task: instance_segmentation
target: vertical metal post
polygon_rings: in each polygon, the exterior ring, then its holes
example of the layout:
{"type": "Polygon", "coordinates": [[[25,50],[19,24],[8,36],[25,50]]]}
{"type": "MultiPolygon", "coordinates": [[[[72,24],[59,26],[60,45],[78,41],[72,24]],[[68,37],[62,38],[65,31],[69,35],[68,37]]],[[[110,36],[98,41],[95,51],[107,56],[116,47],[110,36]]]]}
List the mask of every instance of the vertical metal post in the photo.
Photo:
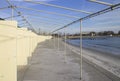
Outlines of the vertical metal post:
{"type": "Polygon", "coordinates": [[[52,37],[52,39],[49,39],[52,41],[50,42],[52,45],[54,50],[54,39],[53,38],[54,36],[52,32],[51,34],[48,35],[52,37]]]}
{"type": "Polygon", "coordinates": [[[58,33],[58,51],[59,49],[59,31],[58,33]]]}
{"type": "Polygon", "coordinates": [[[55,40],[55,34],[53,34],[54,40],[54,50],[55,48],[55,42],[56,38],[55,40]]]}
{"type": "Polygon", "coordinates": [[[13,20],[14,12],[14,6],[11,5],[11,11],[12,9],[11,18],[11,22],[13,20]]]}
{"type": "Polygon", "coordinates": [[[82,78],[82,20],[80,20],[80,81],[82,78]]]}
{"type": "Polygon", "coordinates": [[[66,61],[66,56],[67,52],[66,47],[66,32],[64,32],[65,34],[65,40],[64,38],[65,42],[65,63],[66,61]]]}
{"type": "Polygon", "coordinates": [[[54,37],[53,33],[49,35],[52,37],[51,42],[52,46],[53,44],[53,50],[54,48],[54,41],[53,37],[54,37]]]}
{"type": "Polygon", "coordinates": [[[41,35],[41,29],[39,27],[39,35],[41,35]]]}

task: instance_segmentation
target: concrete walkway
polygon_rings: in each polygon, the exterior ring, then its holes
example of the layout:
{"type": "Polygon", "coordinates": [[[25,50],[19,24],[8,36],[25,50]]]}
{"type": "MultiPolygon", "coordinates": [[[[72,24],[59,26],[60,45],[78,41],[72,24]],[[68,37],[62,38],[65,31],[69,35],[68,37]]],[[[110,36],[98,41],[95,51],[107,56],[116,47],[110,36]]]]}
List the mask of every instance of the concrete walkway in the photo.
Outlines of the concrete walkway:
{"type": "Polygon", "coordinates": [[[24,76],[24,80],[22,81],[80,81],[80,77],[79,64],[75,63],[69,61],[69,59],[65,60],[65,51],[60,49],[60,51],[57,50],[59,49],[54,49],[52,44],[50,44],[50,41],[45,41],[47,42],[40,43],[37,47],[35,51],[31,61],[30,64],[30,65],[26,72],[24,76]]]}
{"type": "Polygon", "coordinates": [[[80,80],[80,55],[79,55],[75,53],[69,49],[69,45],[67,45],[66,52],[65,51],[64,43],[60,41],[59,45],[56,39],[56,41],[52,40],[48,40],[44,42],[39,44],[34,52],[34,53],[30,62],[30,64],[28,68],[25,72],[23,80],[24,81],[114,81],[112,80],[102,72],[95,67],[94,64],[90,64],[84,61],[83,62],[83,75],[82,80],[80,80]]]}

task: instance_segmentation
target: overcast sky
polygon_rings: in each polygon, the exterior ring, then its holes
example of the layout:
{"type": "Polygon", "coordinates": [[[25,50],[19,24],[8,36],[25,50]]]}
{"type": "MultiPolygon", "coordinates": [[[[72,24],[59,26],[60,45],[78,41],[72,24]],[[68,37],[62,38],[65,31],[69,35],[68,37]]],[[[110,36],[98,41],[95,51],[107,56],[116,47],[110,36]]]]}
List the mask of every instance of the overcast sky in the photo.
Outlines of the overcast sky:
{"type": "MultiPolygon", "coordinates": [[[[38,31],[40,27],[41,31],[48,31],[50,32],[57,28],[59,28],[75,20],[77,20],[77,18],[70,18],[57,15],[47,14],[48,13],[39,12],[23,9],[17,8],[17,10],[22,12],[27,19],[33,26],[37,31],[38,31]],[[39,17],[35,16],[31,16],[26,14],[40,15],[39,17]]],[[[83,31],[99,31],[112,30],[116,32],[119,30],[120,30],[120,9],[118,9],[113,11],[96,17],[83,21],[83,31]]],[[[35,1],[41,1],[45,3],[55,4],[56,5],[68,7],[76,9],[83,10],[94,13],[95,12],[99,11],[108,7],[108,6],[95,3],[90,2],[86,0],[32,0],[35,1]]],[[[12,4],[14,4],[16,6],[20,6],[25,7],[32,8],[40,10],[44,10],[46,11],[59,13],[68,15],[75,16],[79,17],[79,18],[87,16],[88,14],[77,12],[75,12],[58,8],[50,7],[38,4],[36,4],[25,2],[22,0],[10,0],[12,4]]],[[[64,30],[60,30],[63,32],[64,31],[75,33],[75,32],[79,32],[79,24],[81,23],[77,23],[71,26],[70,26],[64,30]]],[[[0,10],[0,17],[3,18],[10,17],[11,15],[11,9],[6,9],[4,10],[0,10]]],[[[1,9],[3,7],[9,6],[8,5],[6,1],[7,0],[0,0],[0,5],[1,9]]],[[[109,3],[114,4],[120,3],[120,0],[101,0],[109,3]]],[[[16,17],[18,18],[14,18],[14,20],[21,20],[21,17],[16,17]]],[[[18,22],[20,24],[25,22],[18,22]]],[[[17,15],[15,12],[14,15],[17,15]]],[[[26,27],[28,27],[27,25],[26,27]]]]}

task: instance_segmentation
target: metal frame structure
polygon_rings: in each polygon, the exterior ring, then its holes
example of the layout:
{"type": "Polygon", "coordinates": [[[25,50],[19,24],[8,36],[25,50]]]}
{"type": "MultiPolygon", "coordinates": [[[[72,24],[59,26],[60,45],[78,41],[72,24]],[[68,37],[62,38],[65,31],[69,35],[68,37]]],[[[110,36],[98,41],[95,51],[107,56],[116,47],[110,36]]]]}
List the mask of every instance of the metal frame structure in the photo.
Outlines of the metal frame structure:
{"type": "Polygon", "coordinates": [[[13,16],[5,18],[3,19],[8,19],[18,17],[21,15],[15,15],[17,16],[13,16]]]}
{"type": "Polygon", "coordinates": [[[49,24],[49,27],[54,26],[52,27],[61,26],[60,23],[57,23],[53,24],[55,23],[51,24],[51,22],[46,22],[37,20],[31,19],[28,21],[32,21],[39,22],[40,25],[44,24],[42,25],[46,24],[44,25],[49,24]]]}
{"type": "Polygon", "coordinates": [[[7,9],[12,7],[10,6],[6,7],[4,7],[0,8],[0,10],[2,10],[7,9]]]}
{"type": "Polygon", "coordinates": [[[82,20],[82,21],[96,16],[109,12],[114,10],[120,8],[120,3],[116,4],[107,8],[94,13],[79,19],[72,22],[64,26],[53,31],[51,32],[55,32],[59,30],[60,30],[69,26],[82,20]]]}
{"type": "MultiPolygon", "coordinates": [[[[61,28],[63,28],[72,24],[80,21],[81,20],[89,19],[89,18],[102,14],[113,10],[118,8],[119,6],[119,4],[116,4],[114,5],[110,3],[101,1],[99,0],[88,0],[88,1],[97,3],[105,5],[110,6],[110,7],[103,10],[99,11],[95,13],[90,14],[92,13],[87,11],[81,10],[80,10],[72,8],[62,6],[46,3],[40,2],[36,2],[32,0],[24,0],[24,2],[33,3],[34,4],[38,4],[50,7],[60,8],[61,9],[68,10],[76,12],[80,12],[85,14],[89,14],[89,15],[82,18],[74,16],[63,14],[53,12],[49,12],[47,11],[41,10],[30,8],[18,6],[13,6],[10,2],[10,0],[6,0],[9,5],[10,6],[6,7],[0,8],[1,9],[11,8],[12,9],[12,14],[11,12],[12,16],[10,17],[9,17],[10,19],[11,17],[12,21],[15,16],[13,16],[14,14],[13,15],[14,11],[13,10],[15,10],[19,15],[20,16],[27,22],[24,23],[28,23],[30,27],[34,29],[31,23],[28,22],[21,12],[17,11],[16,7],[17,8],[20,8],[30,10],[41,12],[43,12],[49,14],[53,14],[65,17],[79,19],[68,24],[63,27],[61,28]]],[[[6,17],[5,19],[7,19],[6,17]]],[[[57,30],[59,30],[58,28],[57,30]]]]}
{"type": "MultiPolygon", "coordinates": [[[[44,18],[52,20],[59,20],[57,19],[59,18],[51,18],[47,16],[43,16],[35,14],[31,14],[27,13],[25,14],[24,12],[24,15],[36,17],[44,18]]],[[[64,19],[64,20],[65,21],[69,21],[70,23],[70,20],[68,19],[64,19]]],[[[60,20],[63,21],[63,20],[59,19],[60,20]]]]}
{"type": "Polygon", "coordinates": [[[22,14],[21,12],[17,11],[16,7],[11,4],[9,0],[6,0],[9,5],[11,6],[12,12],[12,18],[10,19],[13,19],[13,12],[14,14],[13,10],[14,10],[25,20],[34,31],[35,31],[33,27],[26,19],[22,14]]]}
{"type": "Polygon", "coordinates": [[[57,32],[58,34],[58,38],[57,36],[58,40],[57,38],[58,42],[58,52],[60,49],[59,38],[59,31],[57,32]]]}
{"type": "Polygon", "coordinates": [[[83,60],[82,55],[82,21],[96,16],[109,12],[114,10],[120,8],[120,3],[116,4],[112,6],[110,6],[110,7],[103,10],[97,12],[89,15],[85,17],[81,18],[66,25],[60,28],[53,31],[52,33],[56,32],[69,26],[75,23],[80,22],[80,80],[82,80],[82,72],[83,74],[82,69],[82,62],[83,64],[82,60],[83,62],[82,58],[83,60]]]}
{"type": "Polygon", "coordinates": [[[97,0],[87,0],[93,2],[100,4],[106,5],[109,6],[113,6],[113,4],[101,1],[97,0]]]}
{"type": "Polygon", "coordinates": [[[80,79],[82,79],[82,55],[83,57],[82,52],[82,20],[80,20],[80,79]]]}
{"type": "Polygon", "coordinates": [[[61,16],[73,18],[80,18],[76,16],[67,15],[65,14],[61,14],[59,13],[53,12],[42,10],[40,10],[32,8],[25,7],[21,6],[23,7],[19,6],[16,6],[16,8],[26,9],[27,10],[31,10],[39,12],[44,12],[44,13],[56,15],[61,16]]]}
{"type": "Polygon", "coordinates": [[[32,3],[39,4],[52,7],[59,8],[72,11],[77,12],[85,13],[88,14],[92,14],[92,13],[87,11],[75,9],[62,6],[60,6],[52,4],[40,2],[36,2],[31,0],[24,0],[24,1],[32,3]]]}
{"type": "Polygon", "coordinates": [[[22,25],[27,23],[18,23],[18,25],[22,25]]]}
{"type": "MultiPolygon", "coordinates": [[[[46,23],[51,22],[49,23],[53,22],[59,25],[60,24],[66,24],[59,21],[54,20],[47,18],[36,17],[33,16],[31,17],[33,21],[35,19],[36,20],[37,19],[42,20],[43,23],[45,20],[46,23]]],[[[30,16],[26,16],[26,18],[28,17],[30,16]]],[[[40,20],[39,22],[41,22],[40,20]]]]}
{"type": "Polygon", "coordinates": [[[66,31],[65,30],[67,29],[64,29],[64,40],[65,44],[64,42],[65,50],[64,49],[65,53],[65,57],[64,55],[65,61],[66,64],[67,62],[66,58],[67,59],[66,57],[67,53],[67,48],[66,50],[67,46],[67,42],[66,39],[67,41],[66,31]]]}
{"type": "MultiPolygon", "coordinates": [[[[51,4],[40,2],[35,2],[32,0],[25,0],[23,1],[35,4],[39,4],[41,5],[48,6],[58,8],[66,10],[69,10],[75,12],[80,12],[85,14],[89,14],[87,16],[80,18],[81,17],[65,14],[59,13],[46,11],[44,10],[40,10],[32,8],[20,6],[15,6],[10,3],[10,0],[6,0],[9,5],[10,6],[6,7],[0,8],[0,10],[7,9],[7,8],[11,8],[11,17],[5,18],[4,19],[12,18],[10,19],[13,20],[13,18],[21,16],[22,20],[21,20],[18,22],[22,21],[26,22],[24,23],[19,24],[21,28],[22,27],[27,26],[31,27],[35,32],[34,28],[30,22],[29,23],[27,19],[24,15],[37,16],[39,15],[27,14],[22,15],[24,14],[23,13],[18,11],[17,9],[19,8],[20,9],[24,9],[34,11],[41,12],[52,15],[56,15],[61,16],[67,18],[76,19],[78,19],[74,21],[59,28],[54,30],[54,31],[51,32],[52,34],[56,32],[58,33],[58,37],[56,39],[55,37],[54,40],[54,47],[57,46],[58,46],[58,50],[60,49],[59,46],[59,40],[60,40],[59,36],[60,36],[58,31],[62,29],[67,28],[69,26],[78,22],[80,23],[80,79],[82,79],[82,21],[83,21],[96,16],[101,15],[103,14],[114,10],[120,8],[120,3],[116,4],[113,4],[97,0],[89,0],[87,1],[93,2],[104,5],[109,6],[109,7],[102,10],[98,11],[94,13],[89,12],[81,10],[70,8],[62,6],[51,4]],[[14,11],[17,12],[18,15],[16,16],[14,15],[14,11]],[[55,40],[55,39],[57,40],[57,43],[55,40]],[[55,46],[55,41],[56,43],[56,45],[55,46]]],[[[65,33],[65,55],[66,53],[66,31],[65,33]]],[[[58,25],[61,23],[57,22],[57,25],[56,22],[54,22],[55,24],[52,25],[56,26],[54,25],[60,26],[58,25]]],[[[40,17],[47,18],[49,19],[49,17],[45,17],[42,16],[40,17]]],[[[36,21],[33,19],[32,19],[32,20],[36,21]]],[[[45,22],[47,23],[46,20],[45,22]]],[[[66,57],[65,58],[66,60],[66,57]]]]}
{"type": "MultiPolygon", "coordinates": [[[[77,19],[80,17],[74,16],[63,14],[58,13],[54,12],[50,12],[42,10],[39,10],[31,8],[23,7],[17,6],[13,6],[10,2],[10,0],[6,0],[7,2],[10,6],[7,8],[11,8],[12,12],[11,10],[12,14],[11,12],[11,17],[8,18],[11,18],[13,21],[14,16],[15,18],[14,13],[14,9],[19,15],[20,16],[27,22],[25,23],[28,23],[31,28],[34,29],[31,24],[31,23],[28,22],[28,19],[27,21],[24,15],[23,17],[23,14],[21,12],[17,11],[16,7],[17,8],[21,8],[25,9],[30,10],[41,12],[45,12],[44,13],[57,15],[70,18],[76,18],[74,19],[78,18],[77,19]]],[[[76,11],[74,12],[79,12],[89,14],[92,12],[89,12],[81,10],[70,8],[56,5],[44,3],[41,3],[42,5],[51,6],[52,7],[61,8],[67,10],[76,11]]],[[[27,1],[26,0],[24,1],[29,2],[31,1],[27,1]]],[[[34,2],[37,4],[38,4],[38,3],[34,2]]],[[[33,3],[33,2],[32,1],[32,3],[33,3]]],[[[39,3],[39,4],[40,4],[40,3],[39,3]]]]}

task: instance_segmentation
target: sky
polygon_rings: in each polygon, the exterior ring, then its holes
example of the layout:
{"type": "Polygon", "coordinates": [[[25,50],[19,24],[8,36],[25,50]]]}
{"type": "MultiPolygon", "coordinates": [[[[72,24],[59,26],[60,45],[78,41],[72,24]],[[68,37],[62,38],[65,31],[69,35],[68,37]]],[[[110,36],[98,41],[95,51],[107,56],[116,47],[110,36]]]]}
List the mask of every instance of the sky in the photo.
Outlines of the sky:
{"type": "MultiPolygon", "coordinates": [[[[22,13],[28,21],[30,23],[31,23],[34,28],[38,33],[39,31],[39,30],[44,32],[51,32],[56,29],[62,27],[67,24],[68,24],[73,21],[86,16],[89,15],[89,14],[78,12],[71,11],[58,8],[56,8],[48,6],[38,4],[30,3],[26,2],[22,0],[10,0],[10,3],[16,6],[18,6],[17,10],[21,12],[23,12],[22,13]],[[78,18],[72,18],[58,15],[45,13],[47,11],[48,12],[53,12],[68,15],[72,16],[76,16],[78,18]],[[39,10],[46,11],[44,12],[39,12],[31,10],[24,9],[18,7],[24,7],[31,8],[39,10]]],[[[97,31],[95,32],[104,31],[109,31],[107,30],[118,32],[120,29],[120,9],[118,9],[111,12],[106,13],[93,18],[91,18],[82,22],[82,31],[84,32],[97,31]]],[[[32,1],[38,2],[42,2],[57,5],[72,8],[80,10],[82,10],[93,13],[99,11],[108,7],[110,6],[108,6],[96,3],[90,2],[87,0],[34,0],[32,1]]],[[[60,32],[76,33],[79,32],[80,23],[79,22],[59,31],[60,32]]],[[[5,10],[0,10],[0,18],[6,18],[11,16],[11,9],[3,9],[5,10]]],[[[23,19],[21,17],[15,17],[14,20],[18,21],[18,25],[25,27],[29,27],[28,24],[23,24],[25,23],[25,21],[19,21],[23,19]]],[[[107,2],[113,4],[115,4],[120,3],[120,0],[99,0],[102,1],[107,2]]],[[[8,2],[7,4],[6,0],[0,0],[1,2],[0,8],[8,6],[8,2]]],[[[14,15],[18,15],[17,14],[14,10],[14,15]]],[[[10,20],[9,18],[8,20],[10,20]]]]}

